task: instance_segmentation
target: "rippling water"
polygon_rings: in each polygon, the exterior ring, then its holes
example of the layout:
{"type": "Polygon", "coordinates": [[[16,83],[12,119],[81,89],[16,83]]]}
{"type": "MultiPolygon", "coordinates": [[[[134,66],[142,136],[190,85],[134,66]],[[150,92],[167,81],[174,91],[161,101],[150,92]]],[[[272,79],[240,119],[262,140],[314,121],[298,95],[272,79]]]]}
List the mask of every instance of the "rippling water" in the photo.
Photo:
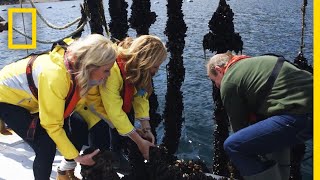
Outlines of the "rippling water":
{"type": "MultiPolygon", "coordinates": [[[[212,118],[213,110],[213,104],[211,94],[211,83],[206,76],[204,53],[202,47],[202,40],[204,35],[209,32],[208,23],[219,2],[218,0],[195,0],[192,2],[185,1],[183,5],[184,18],[188,27],[184,55],[184,63],[186,70],[185,80],[182,89],[184,97],[184,111],[185,121],[183,125],[182,135],[178,152],[177,154],[182,158],[191,159],[201,158],[209,164],[212,164],[213,147],[213,132],[214,124],[212,118]]],[[[268,53],[282,54],[288,59],[294,59],[297,55],[299,51],[301,34],[301,11],[302,1],[290,0],[231,0],[227,1],[234,12],[234,24],[236,32],[239,32],[244,43],[244,49],[243,53],[252,56],[268,53]]],[[[79,3],[83,1],[64,1],[66,2],[44,3],[36,4],[42,14],[52,23],[58,25],[62,25],[80,16],[79,3]]],[[[151,0],[152,10],[158,15],[157,20],[150,28],[150,34],[154,34],[160,36],[165,42],[167,39],[163,32],[165,28],[167,18],[166,11],[166,1],[160,0],[156,5],[155,0],[151,0]]],[[[307,8],[306,20],[305,43],[304,54],[310,63],[313,63],[313,2],[309,1],[307,8]]],[[[0,33],[0,67],[10,62],[26,55],[26,51],[7,49],[7,33],[0,33]]],[[[76,28],[74,26],[67,30],[60,31],[48,29],[38,17],[37,30],[37,38],[41,40],[54,40],[62,37],[76,28]]],[[[160,105],[159,112],[163,113],[166,88],[166,80],[165,65],[163,65],[155,78],[156,91],[160,105]]],[[[310,159],[304,162],[302,167],[304,175],[304,179],[312,179],[312,162],[310,159]]],[[[21,15],[14,15],[14,26],[20,29],[23,29],[21,15]]],[[[14,43],[19,43],[24,44],[26,40],[21,36],[14,33],[14,43]]],[[[30,17],[25,14],[25,22],[26,32],[30,31],[31,27],[30,17]]],[[[12,6],[0,6],[0,16],[7,18],[7,13],[6,9],[12,6]]],[[[38,46],[37,50],[44,50],[50,48],[50,45],[37,44],[38,46]]],[[[110,20],[108,10],[108,1],[104,1],[107,20],[110,20]]],[[[312,150],[312,143],[308,141],[307,154],[310,155],[312,150]]],[[[158,131],[161,140],[163,129],[161,125],[158,131]]],[[[130,28],[129,35],[135,37],[135,31],[130,28]]],[[[83,35],[89,34],[89,27],[87,27],[83,35]]],[[[212,53],[206,52],[208,58],[212,53]]],[[[30,7],[28,4],[23,7],[30,7]]],[[[14,7],[20,7],[18,4],[14,7]]]]}

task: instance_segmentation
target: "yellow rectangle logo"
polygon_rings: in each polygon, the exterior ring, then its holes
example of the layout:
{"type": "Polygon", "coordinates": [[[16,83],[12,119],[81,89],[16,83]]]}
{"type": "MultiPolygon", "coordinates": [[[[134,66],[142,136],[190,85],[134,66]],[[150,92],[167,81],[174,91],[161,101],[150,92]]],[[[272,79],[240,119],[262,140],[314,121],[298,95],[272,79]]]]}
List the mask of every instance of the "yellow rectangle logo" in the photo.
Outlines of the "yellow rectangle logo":
{"type": "Polygon", "coordinates": [[[9,8],[8,11],[8,48],[11,49],[36,49],[36,37],[37,39],[36,32],[36,9],[34,8],[9,8]],[[32,29],[32,33],[31,38],[32,36],[31,44],[13,44],[13,13],[31,13],[32,21],[31,22],[32,29]]]}

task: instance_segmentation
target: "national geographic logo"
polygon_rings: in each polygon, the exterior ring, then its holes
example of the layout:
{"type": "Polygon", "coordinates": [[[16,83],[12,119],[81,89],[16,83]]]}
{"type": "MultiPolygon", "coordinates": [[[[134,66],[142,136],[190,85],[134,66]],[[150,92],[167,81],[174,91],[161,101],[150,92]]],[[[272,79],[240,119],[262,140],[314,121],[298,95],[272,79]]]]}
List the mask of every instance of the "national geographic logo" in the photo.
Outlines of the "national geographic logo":
{"type": "Polygon", "coordinates": [[[8,11],[8,48],[11,49],[36,49],[36,9],[34,8],[9,8],[8,11]],[[32,36],[31,44],[13,44],[13,14],[16,13],[31,13],[32,21],[31,19],[32,25],[31,23],[32,31],[32,36]]]}

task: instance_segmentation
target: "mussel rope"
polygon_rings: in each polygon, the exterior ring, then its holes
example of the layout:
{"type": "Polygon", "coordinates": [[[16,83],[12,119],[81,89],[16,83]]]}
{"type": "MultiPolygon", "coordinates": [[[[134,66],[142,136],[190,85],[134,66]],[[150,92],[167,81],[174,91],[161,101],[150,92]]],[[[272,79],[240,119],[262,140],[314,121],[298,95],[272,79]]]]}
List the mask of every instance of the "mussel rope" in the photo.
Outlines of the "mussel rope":
{"type": "Polygon", "coordinates": [[[304,42],[304,33],[306,24],[305,23],[305,18],[306,12],[307,0],[304,0],[303,5],[301,9],[302,13],[302,22],[301,37],[300,52],[301,53],[303,53],[303,48],[305,47],[304,42]]]}

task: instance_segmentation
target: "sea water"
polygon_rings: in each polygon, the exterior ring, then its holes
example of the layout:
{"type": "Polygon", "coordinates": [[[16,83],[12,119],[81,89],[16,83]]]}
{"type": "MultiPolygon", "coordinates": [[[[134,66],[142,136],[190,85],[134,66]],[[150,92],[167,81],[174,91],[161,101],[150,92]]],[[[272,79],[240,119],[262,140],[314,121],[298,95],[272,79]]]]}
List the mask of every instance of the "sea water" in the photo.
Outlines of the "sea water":
{"type": "MultiPolygon", "coordinates": [[[[185,79],[182,88],[183,94],[184,110],[183,115],[185,118],[182,128],[182,134],[179,147],[177,154],[179,158],[188,159],[202,159],[210,166],[212,165],[213,151],[213,138],[214,123],[213,118],[212,85],[211,81],[207,78],[205,68],[206,61],[202,45],[203,36],[209,32],[208,24],[218,5],[219,0],[194,0],[193,2],[189,1],[184,1],[183,6],[184,19],[188,28],[184,53],[185,79]]],[[[269,53],[281,54],[287,59],[292,60],[297,56],[300,50],[302,18],[301,8],[302,6],[302,1],[290,0],[231,0],[227,1],[234,13],[234,27],[236,32],[240,33],[244,44],[243,54],[254,56],[269,53]]],[[[63,25],[73,20],[81,15],[79,4],[84,1],[61,1],[63,2],[45,3],[37,3],[38,10],[51,23],[57,25],[63,25]]],[[[150,34],[154,34],[158,36],[165,42],[168,40],[164,34],[167,18],[166,5],[167,1],[161,0],[162,1],[151,0],[151,10],[157,14],[157,20],[150,28],[150,34]]],[[[305,46],[303,52],[309,63],[313,64],[313,1],[309,1],[306,10],[306,27],[304,37],[305,46]]],[[[27,55],[27,54],[36,50],[9,50],[7,47],[7,32],[2,32],[0,36],[0,68],[9,63],[27,55]]],[[[65,36],[77,28],[75,25],[65,30],[53,30],[49,28],[37,17],[37,39],[44,41],[56,40],[65,36]]],[[[158,74],[154,77],[155,87],[155,91],[158,96],[159,106],[158,112],[162,114],[164,110],[167,78],[166,77],[165,66],[168,62],[168,59],[160,68],[158,74]]],[[[31,16],[25,13],[23,19],[21,14],[15,14],[13,25],[22,31],[25,27],[26,32],[30,34],[31,26],[31,16]]],[[[302,162],[302,166],[303,180],[312,179],[312,158],[302,162]]],[[[12,5],[8,6],[0,6],[0,16],[7,18],[7,9],[11,7],[20,7],[20,5],[12,5]]],[[[17,44],[26,44],[25,38],[14,32],[13,41],[17,44]]],[[[158,143],[161,143],[163,136],[163,126],[161,123],[157,130],[158,134],[158,143]]],[[[37,51],[50,49],[51,45],[46,45],[37,43],[37,51]]],[[[312,155],[312,142],[308,140],[306,157],[312,155]]],[[[104,1],[106,18],[109,23],[110,19],[108,9],[108,1],[104,1]]],[[[83,35],[90,34],[90,28],[86,25],[83,35]]],[[[136,36],[135,29],[129,29],[129,36],[136,36]]],[[[129,0],[128,19],[131,14],[130,6],[133,1],[129,0]]],[[[212,53],[206,50],[206,57],[210,57],[212,53]]],[[[32,7],[24,3],[23,7],[32,7]]],[[[26,43],[30,43],[29,39],[26,43]]]]}

